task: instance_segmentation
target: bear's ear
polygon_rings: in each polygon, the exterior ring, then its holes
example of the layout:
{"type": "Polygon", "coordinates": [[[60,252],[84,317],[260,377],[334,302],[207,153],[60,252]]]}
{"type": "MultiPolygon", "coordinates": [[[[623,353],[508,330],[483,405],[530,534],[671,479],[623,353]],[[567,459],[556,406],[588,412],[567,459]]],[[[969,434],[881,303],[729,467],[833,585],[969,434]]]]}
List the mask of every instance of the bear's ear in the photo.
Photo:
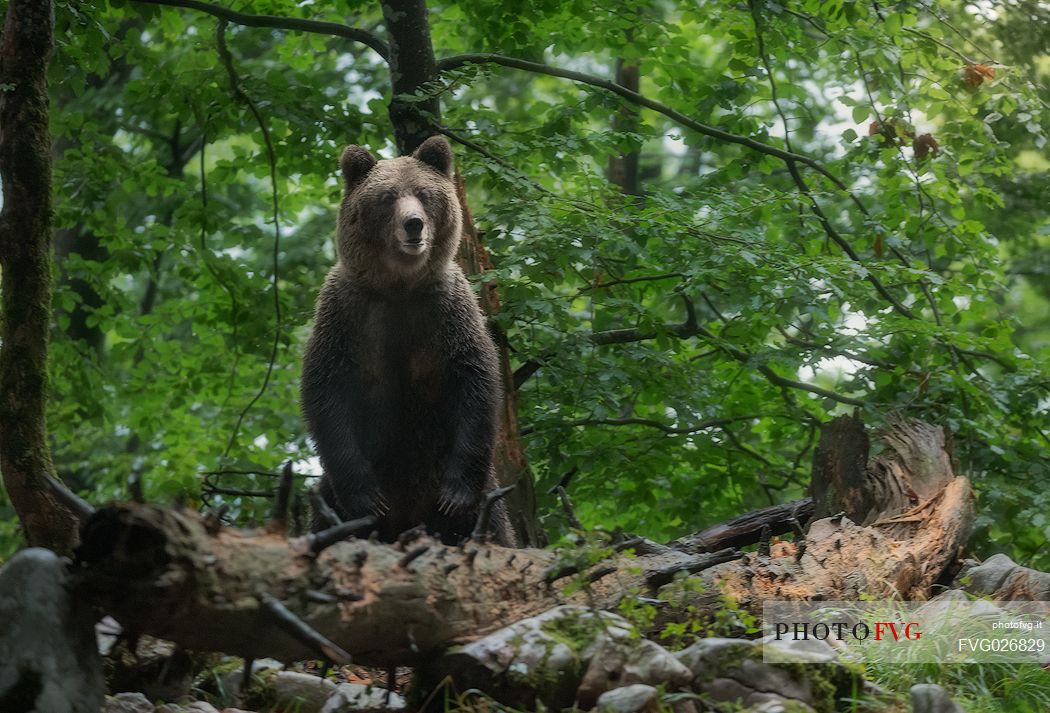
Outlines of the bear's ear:
{"type": "Polygon", "coordinates": [[[412,156],[418,160],[434,168],[444,175],[451,177],[453,173],[453,156],[451,148],[448,142],[443,136],[435,135],[424,141],[416,150],[412,156]]]}
{"type": "Polygon", "coordinates": [[[345,147],[340,160],[340,165],[347,190],[352,190],[376,164],[377,160],[364,147],[353,145],[345,147]]]}

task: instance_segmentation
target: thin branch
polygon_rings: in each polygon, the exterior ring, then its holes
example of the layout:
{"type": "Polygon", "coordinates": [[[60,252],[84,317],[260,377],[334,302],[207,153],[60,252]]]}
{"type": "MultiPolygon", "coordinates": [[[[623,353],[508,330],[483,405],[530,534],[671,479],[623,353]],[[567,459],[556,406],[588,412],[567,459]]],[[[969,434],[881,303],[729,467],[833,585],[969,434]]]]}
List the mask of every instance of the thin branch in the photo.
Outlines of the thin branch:
{"type": "Polygon", "coordinates": [[[786,378],[779,375],[767,366],[759,366],[758,371],[764,375],[770,383],[786,388],[805,391],[841,403],[861,407],[865,406],[866,402],[862,399],[847,396],[810,384],[786,378]]]}
{"type": "Polygon", "coordinates": [[[682,571],[690,574],[694,574],[719,564],[741,558],[743,553],[733,548],[726,548],[716,552],[703,554],[687,562],[678,563],[650,572],[646,574],[646,583],[654,589],[658,588],[673,581],[675,575],[682,571]]]}
{"type": "Polygon", "coordinates": [[[489,535],[489,524],[493,507],[496,502],[504,497],[516,487],[516,482],[512,484],[491,490],[484,495],[474,529],[470,536],[471,541],[484,544],[487,540],[489,535]]]}
{"type": "MultiPolygon", "coordinates": [[[[691,426],[678,427],[670,426],[659,421],[651,419],[632,417],[613,419],[602,419],[596,418],[582,419],[556,424],[550,427],[563,428],[569,428],[587,426],[642,426],[656,429],[668,435],[687,435],[713,428],[721,427],[730,423],[755,419],[760,417],[755,415],[750,415],[731,418],[715,418],[706,420],[691,426]]],[[[522,428],[520,434],[524,436],[536,432],[537,428],[522,428]]]]}
{"type": "Polygon", "coordinates": [[[558,77],[604,89],[620,96],[635,104],[651,109],[699,133],[721,141],[745,146],[757,152],[806,165],[824,176],[843,192],[850,193],[845,184],[827,169],[814,159],[777,148],[773,146],[696,121],[670,107],[601,77],[502,55],[489,53],[469,53],[444,58],[437,62],[438,73],[442,73],[467,65],[493,64],[544,75],[558,77]]]}
{"type": "Polygon", "coordinates": [[[319,521],[329,528],[341,524],[342,520],[326,502],[320,492],[318,488],[312,488],[309,492],[310,501],[314,514],[319,521]]]}
{"type": "MultiPolygon", "coordinates": [[[[863,261],[850,244],[836,230],[813,195],[804,179],[793,162],[788,162],[788,169],[799,191],[808,198],[811,210],[821,223],[825,232],[831,240],[843,250],[850,259],[859,264],[863,265],[863,261]]],[[[868,281],[883,298],[892,305],[897,312],[910,319],[918,319],[914,313],[895,298],[874,274],[869,270],[865,270],[865,276],[868,281]]]]}
{"type": "Polygon", "coordinates": [[[266,611],[272,622],[281,629],[301,643],[328,660],[340,665],[353,663],[350,654],[318,632],[289,610],[274,596],[261,592],[256,596],[261,608],[266,611]]]}
{"type": "MultiPolygon", "coordinates": [[[[199,248],[202,263],[216,284],[220,285],[230,298],[230,342],[233,352],[226,394],[220,406],[220,413],[225,413],[227,406],[233,395],[235,382],[236,383],[241,352],[236,346],[238,342],[238,302],[235,289],[222,278],[213,263],[217,260],[207,244],[209,206],[206,159],[208,118],[205,118],[201,130],[201,143],[199,154],[201,213],[199,248]]],[[[222,475],[235,472],[233,471],[214,471],[207,474],[222,475]]],[[[260,474],[253,472],[244,472],[241,474],[260,474]]]]}
{"type": "MultiPolygon", "coordinates": [[[[729,344],[703,326],[689,323],[695,320],[688,319],[684,324],[665,325],[663,333],[682,339],[690,338],[699,336],[711,342],[735,360],[751,367],[752,355],[729,344]]],[[[847,396],[810,384],[786,378],[778,374],[765,364],[754,367],[771,383],[781,387],[804,391],[845,404],[862,407],[867,404],[861,399],[847,396]]],[[[656,331],[643,331],[637,328],[624,328],[593,333],[589,339],[594,344],[600,346],[631,343],[653,339],[659,335],[656,331]]],[[[516,389],[541,368],[543,364],[555,355],[552,351],[541,357],[527,361],[514,372],[514,382],[516,389]]]]}
{"type": "Polygon", "coordinates": [[[223,455],[224,460],[228,457],[235,443],[244,419],[249,411],[262,396],[268,387],[275,365],[280,339],[282,323],[279,288],[279,255],[281,235],[280,228],[280,216],[275,149],[269,131],[262,115],[255,103],[241,86],[240,81],[233,64],[233,59],[226,44],[225,35],[227,22],[224,18],[218,24],[216,30],[217,50],[226,69],[233,94],[248,107],[256,121],[262,134],[267,151],[271,183],[272,214],[274,227],[274,235],[272,265],[272,278],[275,322],[273,342],[266,372],[263,382],[256,394],[240,413],[231,434],[223,455]]]}
{"type": "Polygon", "coordinates": [[[117,126],[120,130],[141,135],[149,138],[154,141],[167,144],[171,138],[163,132],[146,127],[128,123],[119,123],[117,126]]]}
{"type": "MultiPolygon", "coordinates": [[[[825,344],[791,335],[781,327],[776,327],[777,331],[782,335],[787,342],[803,348],[818,351],[837,356],[841,356],[853,361],[875,367],[892,371],[897,365],[887,361],[859,355],[844,349],[835,348],[833,344],[825,344]]],[[[915,370],[905,369],[905,373],[916,374],[915,370]]]]}
{"type": "Polygon", "coordinates": [[[575,296],[581,295],[589,291],[608,288],[615,286],[622,285],[665,280],[675,278],[684,278],[686,274],[679,272],[671,272],[657,275],[640,276],[631,278],[621,278],[604,281],[596,284],[591,284],[579,289],[575,296]]]}
{"type": "Polygon", "coordinates": [[[81,524],[87,521],[96,511],[92,505],[69,489],[60,481],[45,472],[42,478],[55,496],[77,519],[81,524]]]}
{"type": "Polygon", "coordinates": [[[271,472],[267,471],[231,469],[221,469],[217,470],[203,471],[200,473],[205,476],[247,475],[253,475],[277,478],[282,476],[282,473],[271,472]]]}
{"type": "Polygon", "coordinates": [[[434,125],[433,128],[439,133],[475,152],[505,169],[514,173],[531,184],[535,188],[545,194],[552,196],[557,195],[513,165],[497,156],[480,144],[442,125],[434,125]]]}
{"type": "Polygon", "coordinates": [[[370,515],[365,517],[338,524],[321,531],[308,534],[303,541],[306,552],[309,556],[316,557],[324,550],[338,542],[344,541],[359,532],[374,525],[376,519],[370,515]]]}
{"type": "MultiPolygon", "coordinates": [[[[826,233],[851,259],[859,264],[863,264],[861,258],[831,224],[829,220],[812,194],[793,161],[787,161],[787,168],[799,191],[809,200],[811,210],[819,219],[826,233]]],[[[787,118],[779,102],[776,79],[767,54],[762,34],[762,25],[759,12],[753,0],[751,0],[750,6],[756,34],[758,51],[769,81],[773,105],[782,122],[785,133],[785,145],[791,152],[790,127],[787,118]]],[[[912,313],[891,295],[876,277],[869,271],[864,275],[879,294],[892,304],[897,311],[905,316],[915,318],[912,313]]],[[[867,214],[863,206],[859,207],[867,214]]]]}
{"type": "Polygon", "coordinates": [[[250,27],[261,27],[284,30],[289,30],[340,37],[361,43],[369,47],[385,60],[389,60],[389,49],[385,42],[370,31],[330,22],[264,15],[254,15],[238,12],[219,6],[195,0],[132,0],[137,3],[187,8],[200,11],[234,24],[250,27]]]}
{"type": "Polygon", "coordinates": [[[583,531],[584,527],[576,515],[574,506],[564,486],[558,485],[556,491],[571,528],[583,531]]]}
{"type": "Polygon", "coordinates": [[[769,81],[772,101],[776,111],[780,118],[784,129],[785,135],[784,139],[787,150],[792,151],[789,122],[780,104],[777,85],[775,75],[771,67],[766,49],[762,32],[762,24],[755,0],[749,0],[749,5],[755,29],[757,48],[769,81]]]}
{"type": "Polygon", "coordinates": [[[925,32],[911,28],[903,27],[903,31],[921,38],[940,46],[955,55],[967,64],[976,64],[976,61],[970,58],[956,48],[940,40],[925,32]]]}
{"type": "MultiPolygon", "coordinates": [[[[797,170],[799,164],[807,166],[826,178],[849,198],[866,217],[871,214],[857,196],[834,174],[813,158],[782,149],[696,121],[666,105],[601,77],[502,55],[489,53],[472,53],[447,57],[437,62],[438,73],[473,64],[493,64],[549,76],[553,76],[600,88],[613,93],[633,103],[655,111],[698,133],[728,143],[739,144],[760,153],[778,158],[785,162],[799,191],[808,199],[810,206],[828,237],[845,252],[851,260],[863,265],[863,261],[852,247],[833,226],[797,170]]],[[[902,315],[914,318],[914,314],[890,293],[870,270],[866,270],[866,278],[881,296],[885,299],[902,315]]]]}

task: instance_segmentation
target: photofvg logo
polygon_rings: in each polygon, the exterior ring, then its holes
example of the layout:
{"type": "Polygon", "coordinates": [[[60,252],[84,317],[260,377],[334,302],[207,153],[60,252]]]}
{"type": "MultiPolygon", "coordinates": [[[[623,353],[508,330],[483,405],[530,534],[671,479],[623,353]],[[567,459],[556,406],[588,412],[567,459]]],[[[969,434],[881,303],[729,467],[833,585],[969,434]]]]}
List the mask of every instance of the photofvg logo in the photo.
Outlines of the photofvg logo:
{"type": "Polygon", "coordinates": [[[763,653],[766,661],[809,663],[843,660],[877,663],[990,663],[1025,662],[1046,665],[1050,660],[1050,602],[993,602],[967,599],[961,592],[951,592],[930,602],[863,601],[859,602],[765,602],[763,609],[763,653]]]}

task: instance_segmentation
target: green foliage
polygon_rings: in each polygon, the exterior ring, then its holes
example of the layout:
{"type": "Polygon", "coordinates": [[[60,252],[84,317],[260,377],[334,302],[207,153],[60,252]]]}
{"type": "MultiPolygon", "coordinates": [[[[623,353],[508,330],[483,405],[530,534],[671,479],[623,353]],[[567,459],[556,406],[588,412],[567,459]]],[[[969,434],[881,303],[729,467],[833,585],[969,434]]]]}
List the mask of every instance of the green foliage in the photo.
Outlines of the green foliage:
{"type": "Polygon", "coordinates": [[[1037,664],[995,664],[986,663],[949,665],[932,664],[900,666],[867,666],[865,672],[866,677],[891,690],[906,691],[913,685],[921,683],[936,683],[951,691],[953,699],[966,710],[976,713],[1034,713],[1047,710],[1050,705],[1050,686],[1045,671],[1037,664]]]}
{"type": "MultiPolygon", "coordinates": [[[[491,66],[459,68],[432,89],[441,96],[444,125],[486,151],[456,147],[476,221],[492,254],[504,308],[498,319],[518,367],[534,359],[542,365],[520,390],[520,418],[539,493],[576,468],[570,490],[582,523],[667,539],[752,508],[802,495],[818,423],[857,404],[870,425],[898,416],[926,418],[952,428],[961,471],[975,478],[981,500],[976,546],[1047,568],[1050,309],[1046,84],[1050,71],[1041,6],[825,2],[628,2],[600,8],[584,2],[462,0],[430,3],[436,53],[495,52],[611,78],[617,61],[640,64],[641,93],[701,123],[818,160],[850,193],[800,163],[806,196],[782,160],[698,133],[648,109],[633,117],[612,94],[560,78],[491,66]],[[624,196],[606,175],[609,156],[638,151],[645,199],[624,196]],[[840,241],[813,211],[815,201],[840,241]]],[[[297,407],[299,363],[316,293],[331,262],[339,150],[353,141],[392,156],[388,72],[375,52],[345,39],[232,25],[225,31],[242,87],[261,110],[274,144],[280,219],[276,313],[270,168],[260,126],[233,93],[216,50],[215,19],[189,10],[102,1],[58,4],[58,51],[52,63],[57,225],[60,253],[49,421],[59,472],[94,501],[123,496],[128,473],[142,473],[148,498],[229,503],[239,522],[262,517],[281,462],[311,457],[297,407]]],[[[382,21],[378,5],[243,0],[237,10],[374,27],[382,21]]],[[[567,528],[554,499],[540,501],[545,523],[555,534],[567,528]]]]}

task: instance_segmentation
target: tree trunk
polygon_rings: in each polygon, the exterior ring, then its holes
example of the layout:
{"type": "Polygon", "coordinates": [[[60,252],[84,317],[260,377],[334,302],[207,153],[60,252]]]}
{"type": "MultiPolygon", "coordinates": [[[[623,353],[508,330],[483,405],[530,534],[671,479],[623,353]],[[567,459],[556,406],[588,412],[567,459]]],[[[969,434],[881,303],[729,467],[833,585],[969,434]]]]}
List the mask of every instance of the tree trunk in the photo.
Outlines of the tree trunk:
{"type": "Polygon", "coordinates": [[[398,151],[403,155],[411,154],[425,139],[434,134],[433,123],[440,120],[440,104],[436,97],[422,101],[405,100],[426,88],[427,84],[437,79],[436,63],[432,44],[425,0],[380,0],[390,44],[389,66],[393,96],[388,111],[394,130],[398,151]]]}
{"type": "MultiPolygon", "coordinates": [[[[610,157],[608,164],[608,177],[610,182],[618,186],[623,194],[638,197],[639,201],[643,195],[639,171],[640,153],[637,149],[624,154],[610,157]]],[[[640,92],[640,65],[636,62],[626,62],[621,58],[616,60],[615,83],[634,92],[640,92]]],[[[612,118],[612,130],[619,132],[636,132],[639,125],[639,112],[637,106],[624,102],[621,108],[612,118]]]]}
{"type": "Polygon", "coordinates": [[[616,553],[595,564],[582,552],[500,548],[470,541],[464,547],[448,547],[426,538],[389,545],[360,541],[340,542],[313,556],[309,538],[287,539],[271,533],[218,529],[195,514],[138,504],[114,505],[96,513],[85,526],[80,554],[78,585],[83,593],[133,632],[153,634],[195,649],[288,660],[331,655],[332,645],[315,646],[289,634],[288,618],[274,614],[274,599],[361,664],[414,665],[451,643],[472,639],[565,602],[613,609],[624,597],[656,597],[666,587],[674,587],[674,596],[665,597],[654,634],[665,621],[712,617],[724,606],[726,594],[758,613],[764,600],[854,600],[862,593],[879,597],[928,598],[932,586],[950,573],[973,519],[973,495],[967,480],[953,474],[940,430],[909,422],[882,435],[889,449],[867,465],[872,492],[892,492],[882,485],[886,478],[912,485],[924,498],[878,505],[883,517],[866,527],[838,515],[814,522],[804,540],[767,543],[748,556],[732,549],[698,555],[662,547],[656,554],[631,557],[616,553]],[[675,578],[684,574],[699,580],[700,587],[681,587],[675,578]]]}
{"type": "MultiPolygon", "coordinates": [[[[440,123],[441,113],[440,104],[436,98],[423,101],[406,101],[403,97],[415,95],[438,78],[425,0],[384,0],[381,4],[386,22],[390,45],[389,67],[392,80],[393,97],[388,109],[399,152],[404,155],[410,154],[427,138],[435,133],[434,127],[440,123]]],[[[501,419],[494,461],[497,481],[502,485],[516,484],[516,488],[505,499],[509,515],[520,540],[525,546],[542,546],[546,541],[537,519],[534,485],[522,445],[517,416],[517,398],[506,339],[497,334],[496,343],[499,351],[503,386],[501,419]]],[[[468,204],[463,178],[457,174],[457,188],[464,219],[459,261],[466,275],[480,274],[492,267],[488,254],[481,242],[468,204]]],[[[500,311],[498,291],[494,281],[483,284],[479,299],[483,312],[491,317],[500,311]]]]}
{"type": "Polygon", "coordinates": [[[0,171],[4,200],[0,220],[0,268],[2,272],[3,323],[0,342],[0,465],[6,490],[19,517],[29,543],[69,554],[75,544],[77,532],[72,514],[56,501],[43,478],[54,470],[46,437],[47,359],[50,318],[51,252],[51,142],[48,125],[49,105],[46,71],[53,45],[53,7],[50,0],[10,0],[0,46],[0,80],[5,86],[0,95],[0,171]]]}

